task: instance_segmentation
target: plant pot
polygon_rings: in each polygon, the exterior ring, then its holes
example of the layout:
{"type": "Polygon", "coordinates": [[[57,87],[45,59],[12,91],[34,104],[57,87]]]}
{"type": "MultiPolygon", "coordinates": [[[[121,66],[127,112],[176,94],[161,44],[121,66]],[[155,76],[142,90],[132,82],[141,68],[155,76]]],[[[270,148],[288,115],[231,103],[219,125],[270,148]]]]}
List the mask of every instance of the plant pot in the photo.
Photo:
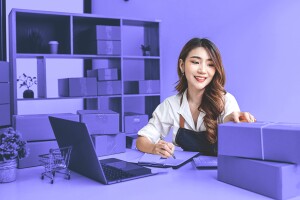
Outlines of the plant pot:
{"type": "Polygon", "coordinates": [[[34,92],[32,90],[28,89],[24,91],[23,94],[23,98],[34,98],[34,92]]]}
{"type": "Polygon", "coordinates": [[[143,56],[150,56],[150,51],[143,51],[143,56]]]}
{"type": "Polygon", "coordinates": [[[7,183],[12,182],[16,180],[16,173],[17,163],[17,159],[11,159],[13,160],[0,161],[0,183],[7,183]]]}

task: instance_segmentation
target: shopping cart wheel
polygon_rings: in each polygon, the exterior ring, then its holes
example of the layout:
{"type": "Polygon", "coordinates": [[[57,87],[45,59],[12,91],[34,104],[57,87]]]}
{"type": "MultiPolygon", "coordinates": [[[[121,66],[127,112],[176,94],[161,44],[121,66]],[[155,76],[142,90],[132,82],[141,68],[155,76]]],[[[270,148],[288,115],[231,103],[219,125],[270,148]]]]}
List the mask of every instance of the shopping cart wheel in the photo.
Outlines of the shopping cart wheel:
{"type": "Polygon", "coordinates": [[[54,180],[51,180],[51,184],[55,183],[54,182],[54,180]]]}
{"type": "Polygon", "coordinates": [[[66,179],[69,180],[71,179],[71,176],[70,175],[66,175],[66,179]]]}

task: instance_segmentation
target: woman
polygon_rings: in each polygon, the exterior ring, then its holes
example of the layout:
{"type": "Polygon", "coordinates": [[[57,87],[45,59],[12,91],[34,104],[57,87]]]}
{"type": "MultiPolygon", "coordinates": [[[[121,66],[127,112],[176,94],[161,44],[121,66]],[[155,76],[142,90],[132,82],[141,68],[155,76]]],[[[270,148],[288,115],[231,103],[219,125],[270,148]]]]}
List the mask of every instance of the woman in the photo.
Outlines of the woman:
{"type": "Polygon", "coordinates": [[[174,147],[173,143],[187,151],[198,151],[208,155],[217,155],[217,133],[218,123],[222,123],[231,121],[236,122],[244,121],[251,122],[255,121],[255,117],[248,112],[240,112],[238,104],[234,96],[224,90],[225,79],[225,74],[219,50],[209,39],[193,38],[185,44],[179,56],[177,69],[179,80],[176,86],[178,94],[167,98],[156,108],[148,124],[138,132],[139,136],[136,143],[138,149],[143,152],[161,155],[163,157],[169,157],[173,155],[174,147]],[[169,132],[171,127],[173,127],[173,142],[172,144],[163,140],[169,132]]]}

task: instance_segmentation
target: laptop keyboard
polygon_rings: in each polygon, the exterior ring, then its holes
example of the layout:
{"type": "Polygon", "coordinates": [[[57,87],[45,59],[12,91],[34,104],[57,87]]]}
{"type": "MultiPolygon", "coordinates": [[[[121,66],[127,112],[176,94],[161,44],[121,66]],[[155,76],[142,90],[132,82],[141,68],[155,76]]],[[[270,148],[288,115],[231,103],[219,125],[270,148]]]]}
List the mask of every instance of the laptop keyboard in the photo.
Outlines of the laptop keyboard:
{"type": "Polygon", "coordinates": [[[133,177],[134,175],[123,171],[120,169],[107,165],[102,163],[101,165],[107,179],[110,180],[117,180],[133,177]]]}

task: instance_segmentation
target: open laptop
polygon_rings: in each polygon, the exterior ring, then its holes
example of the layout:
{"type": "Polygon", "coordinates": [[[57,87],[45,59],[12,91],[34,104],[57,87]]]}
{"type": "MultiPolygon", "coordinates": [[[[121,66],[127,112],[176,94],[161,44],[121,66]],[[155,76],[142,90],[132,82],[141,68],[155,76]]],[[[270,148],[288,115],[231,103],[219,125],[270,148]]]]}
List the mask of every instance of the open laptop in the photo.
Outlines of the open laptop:
{"type": "Polygon", "coordinates": [[[158,173],[152,173],[150,168],[143,167],[138,165],[114,158],[99,160],[96,154],[92,141],[85,123],[77,122],[54,117],[48,116],[57,141],[60,148],[68,146],[72,146],[72,149],[69,166],[69,169],[74,171],[85,176],[95,180],[104,184],[111,184],[130,180],[150,176],[158,173]]]}

